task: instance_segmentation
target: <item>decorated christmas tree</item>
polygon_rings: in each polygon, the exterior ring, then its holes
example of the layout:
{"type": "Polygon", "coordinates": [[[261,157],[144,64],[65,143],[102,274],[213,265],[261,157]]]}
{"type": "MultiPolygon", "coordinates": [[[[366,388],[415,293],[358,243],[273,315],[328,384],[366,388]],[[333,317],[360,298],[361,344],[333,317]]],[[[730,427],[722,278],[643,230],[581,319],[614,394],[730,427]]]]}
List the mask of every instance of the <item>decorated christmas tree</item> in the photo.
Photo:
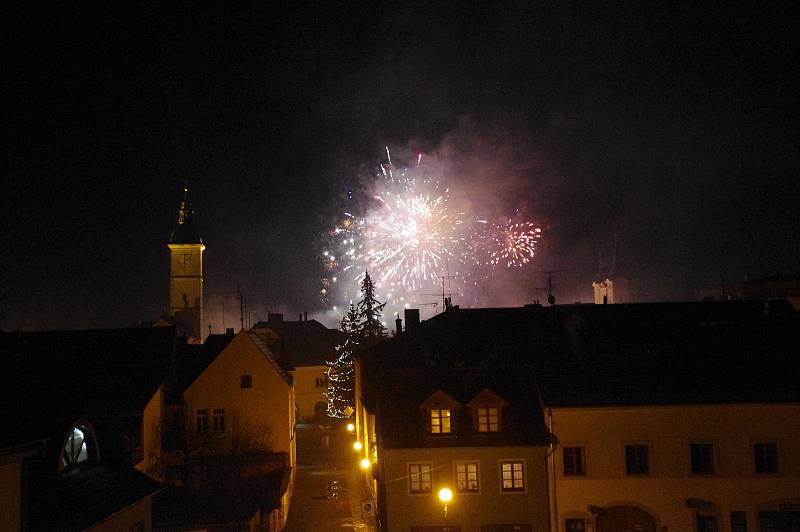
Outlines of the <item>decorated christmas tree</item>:
{"type": "Polygon", "coordinates": [[[359,342],[358,314],[355,307],[351,302],[348,312],[342,319],[340,323],[340,330],[347,335],[344,342],[335,348],[336,352],[332,360],[328,360],[326,373],[328,380],[328,387],[326,393],[328,404],[327,412],[330,417],[337,418],[344,418],[349,417],[348,408],[352,409],[354,402],[354,365],[353,352],[359,342]]]}

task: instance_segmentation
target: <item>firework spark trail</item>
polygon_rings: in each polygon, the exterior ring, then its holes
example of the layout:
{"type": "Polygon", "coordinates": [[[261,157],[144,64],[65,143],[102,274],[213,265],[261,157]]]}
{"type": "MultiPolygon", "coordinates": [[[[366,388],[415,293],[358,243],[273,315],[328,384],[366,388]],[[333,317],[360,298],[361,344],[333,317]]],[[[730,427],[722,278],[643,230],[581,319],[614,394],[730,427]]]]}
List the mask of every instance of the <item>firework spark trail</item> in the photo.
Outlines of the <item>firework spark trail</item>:
{"type": "Polygon", "coordinates": [[[455,257],[456,253],[451,248],[451,243],[455,240],[454,229],[450,223],[451,217],[447,210],[446,198],[440,195],[434,198],[424,194],[420,194],[409,198],[395,197],[391,198],[375,197],[384,207],[372,221],[368,237],[370,250],[365,258],[371,270],[381,272],[379,277],[380,283],[390,282],[394,279],[402,286],[415,289],[426,281],[435,280],[442,260],[446,257],[455,257]]]}
{"type": "Polygon", "coordinates": [[[507,268],[520,267],[528,263],[534,258],[538,241],[542,230],[529,221],[524,223],[507,224],[496,227],[497,233],[495,237],[496,249],[490,252],[490,265],[496,265],[505,262],[507,268]]]}
{"type": "Polygon", "coordinates": [[[369,271],[376,283],[380,299],[387,301],[386,312],[388,316],[419,302],[420,296],[432,296],[419,291],[426,288],[439,293],[443,279],[459,279],[454,294],[461,295],[468,286],[476,287],[490,280],[497,268],[520,268],[530,263],[534,258],[541,231],[533,222],[514,222],[510,218],[506,223],[496,224],[470,216],[453,208],[449,201],[449,188],[442,187],[438,179],[424,173],[421,154],[417,155],[416,167],[411,171],[404,169],[395,176],[390,153],[387,146],[387,162],[380,164],[374,185],[373,204],[367,205],[363,216],[346,212],[331,232],[329,246],[322,256],[326,273],[322,280],[321,300],[328,305],[359,299],[359,287],[365,271],[369,271]]]}

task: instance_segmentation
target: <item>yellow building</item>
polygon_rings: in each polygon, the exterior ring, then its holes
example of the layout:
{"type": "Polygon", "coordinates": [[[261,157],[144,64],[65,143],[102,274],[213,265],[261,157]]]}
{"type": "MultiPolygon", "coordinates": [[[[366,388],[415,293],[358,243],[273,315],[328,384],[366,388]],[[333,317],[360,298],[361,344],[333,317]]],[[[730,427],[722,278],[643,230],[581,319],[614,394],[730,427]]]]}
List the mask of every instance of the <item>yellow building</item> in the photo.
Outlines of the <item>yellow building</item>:
{"type": "Polygon", "coordinates": [[[326,394],[328,383],[326,372],[327,368],[326,361],[332,359],[336,351],[336,346],[344,342],[345,335],[341,331],[329,329],[314,319],[309,320],[306,314],[299,315],[298,321],[285,320],[282,314],[270,313],[267,320],[256,323],[253,327],[253,332],[266,338],[270,349],[287,357],[295,369],[293,382],[297,407],[297,414],[299,422],[310,422],[325,415],[327,408],[327,399],[326,394]]]}
{"type": "Polygon", "coordinates": [[[440,532],[448,527],[451,532],[528,532],[546,529],[548,521],[546,457],[550,440],[537,399],[533,373],[528,369],[460,364],[432,348],[436,341],[425,326],[415,333],[408,332],[374,347],[361,355],[357,368],[357,420],[359,427],[358,440],[365,442],[361,452],[373,461],[371,472],[376,481],[377,504],[381,531],[440,532]],[[439,496],[442,489],[450,490],[453,499],[444,502],[439,496]]]}
{"type": "Polygon", "coordinates": [[[558,441],[550,460],[552,475],[551,492],[554,530],[571,532],[684,531],[706,532],[747,530],[756,531],[796,530],[800,522],[800,404],[720,404],[575,407],[548,409],[548,421],[558,441]],[[783,528],[780,524],[795,523],[783,528]]]}
{"type": "Polygon", "coordinates": [[[452,499],[465,501],[470,512],[449,523],[463,530],[525,530],[497,527],[501,524],[527,525],[556,532],[796,532],[800,525],[800,315],[785,300],[756,301],[554,306],[545,308],[450,310],[359,356],[357,416],[359,438],[377,448],[375,474],[382,530],[441,530],[433,494],[436,487],[470,478],[470,469],[458,464],[475,464],[478,493],[452,499]],[[500,523],[498,507],[515,508],[495,499],[496,466],[514,455],[525,456],[526,482],[541,499],[526,500],[524,514],[506,513],[509,519],[500,523]],[[535,446],[545,438],[504,444],[501,437],[491,447],[475,443],[492,424],[491,400],[508,439],[526,433],[540,421],[547,429],[547,451],[535,446]],[[423,478],[425,494],[414,500],[422,486],[411,478],[423,478]],[[468,386],[480,383],[487,389],[480,393],[468,386]],[[374,415],[374,439],[370,432],[370,415],[374,415]],[[525,389],[534,396],[525,398],[516,391],[525,389]]]}

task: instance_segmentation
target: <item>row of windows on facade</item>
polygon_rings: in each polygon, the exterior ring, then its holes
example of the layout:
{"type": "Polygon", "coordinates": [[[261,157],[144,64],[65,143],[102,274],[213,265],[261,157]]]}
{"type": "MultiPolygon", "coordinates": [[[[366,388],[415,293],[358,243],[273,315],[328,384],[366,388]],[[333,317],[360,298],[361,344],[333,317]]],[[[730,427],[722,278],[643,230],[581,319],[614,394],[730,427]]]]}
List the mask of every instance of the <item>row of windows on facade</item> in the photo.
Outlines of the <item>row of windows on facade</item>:
{"type": "MultiPolygon", "coordinates": [[[[753,444],[753,453],[754,469],[757,474],[774,474],[779,473],[777,444],[773,442],[758,442],[753,444]]],[[[714,445],[710,443],[691,443],[689,447],[691,474],[712,474],[716,472],[714,445]]],[[[625,445],[625,461],[626,475],[646,475],[650,473],[650,462],[649,445],[625,445]]],[[[586,470],[585,449],[581,447],[563,447],[563,475],[568,476],[585,476],[586,470]]]]}
{"type": "MultiPolygon", "coordinates": [[[[479,432],[499,432],[501,427],[500,420],[500,409],[496,407],[481,407],[476,409],[475,413],[476,419],[476,426],[479,432]]],[[[430,422],[429,426],[431,434],[447,434],[452,432],[452,418],[450,409],[430,409],[430,422]]]]}
{"type": "MultiPolygon", "coordinates": [[[[197,409],[196,412],[195,425],[197,433],[209,433],[209,409],[197,409]]],[[[225,433],[225,410],[221,408],[212,410],[213,418],[213,432],[218,433],[225,433]]]]}
{"type": "MultiPolygon", "coordinates": [[[[525,464],[523,460],[503,460],[499,464],[500,492],[522,492],[526,491],[525,470],[525,464]]],[[[481,488],[480,473],[480,461],[464,461],[454,463],[454,469],[456,484],[456,491],[463,493],[479,493],[481,488]]],[[[408,463],[409,493],[414,495],[423,494],[431,494],[433,490],[433,463],[408,463]]]]}

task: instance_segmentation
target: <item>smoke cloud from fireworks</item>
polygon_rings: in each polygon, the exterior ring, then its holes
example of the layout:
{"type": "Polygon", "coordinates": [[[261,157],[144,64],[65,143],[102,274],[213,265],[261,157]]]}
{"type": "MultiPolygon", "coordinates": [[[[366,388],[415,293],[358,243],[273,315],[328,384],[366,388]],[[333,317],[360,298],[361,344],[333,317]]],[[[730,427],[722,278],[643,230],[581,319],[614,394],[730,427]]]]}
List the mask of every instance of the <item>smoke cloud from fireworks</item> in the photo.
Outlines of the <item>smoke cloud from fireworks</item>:
{"type": "MultiPolygon", "coordinates": [[[[325,270],[320,291],[321,300],[332,309],[360,299],[358,288],[365,271],[369,271],[375,281],[379,299],[387,301],[386,317],[401,312],[404,308],[430,306],[429,314],[436,313],[446,296],[454,303],[468,306],[481,305],[481,291],[491,287],[500,270],[524,270],[533,264],[542,230],[537,224],[524,218],[519,207],[498,208],[502,202],[496,196],[488,200],[473,197],[475,186],[460,191],[460,185],[471,180],[457,176],[441,177],[443,165],[436,157],[412,152],[392,161],[392,151],[387,147],[385,160],[377,163],[365,204],[353,206],[339,216],[321,255],[325,270]],[[401,161],[411,161],[405,166],[401,161]]],[[[344,195],[352,200],[352,190],[344,195]]]]}

